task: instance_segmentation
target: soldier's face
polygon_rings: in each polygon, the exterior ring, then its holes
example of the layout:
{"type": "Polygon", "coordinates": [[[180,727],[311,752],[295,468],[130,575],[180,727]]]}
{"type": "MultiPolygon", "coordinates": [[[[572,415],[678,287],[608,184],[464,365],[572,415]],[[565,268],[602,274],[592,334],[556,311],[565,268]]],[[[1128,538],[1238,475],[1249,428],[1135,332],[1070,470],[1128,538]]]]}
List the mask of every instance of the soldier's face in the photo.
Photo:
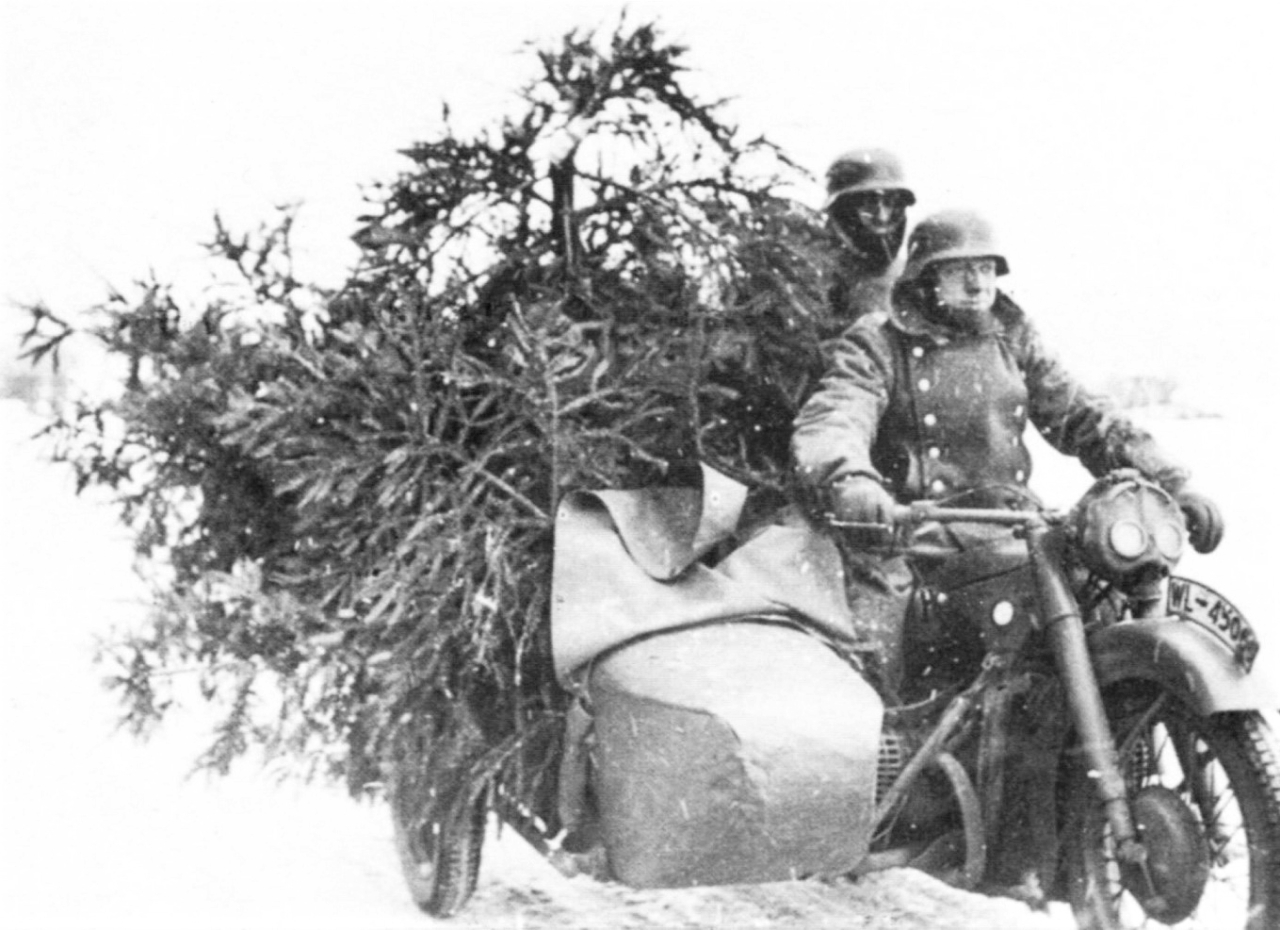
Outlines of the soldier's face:
{"type": "Polygon", "coordinates": [[[855,222],[877,236],[889,236],[905,222],[906,196],[903,192],[895,190],[870,190],[847,195],[836,203],[833,211],[838,221],[846,223],[855,222]]]}
{"type": "Polygon", "coordinates": [[[936,266],[936,295],[940,305],[969,314],[989,311],[996,300],[998,265],[994,258],[965,258],[939,262],[936,266]]]}

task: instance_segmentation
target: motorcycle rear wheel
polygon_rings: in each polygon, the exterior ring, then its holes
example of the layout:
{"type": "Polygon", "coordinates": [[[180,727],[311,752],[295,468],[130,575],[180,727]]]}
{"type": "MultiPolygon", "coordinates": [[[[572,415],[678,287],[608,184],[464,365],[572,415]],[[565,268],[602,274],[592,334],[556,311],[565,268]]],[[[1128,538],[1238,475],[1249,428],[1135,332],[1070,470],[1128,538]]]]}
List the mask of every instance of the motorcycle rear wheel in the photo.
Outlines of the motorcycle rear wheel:
{"type": "Polygon", "coordinates": [[[412,899],[419,908],[430,915],[443,918],[455,915],[466,905],[476,887],[484,838],[487,809],[483,795],[439,824],[423,820],[393,798],[391,803],[396,847],[404,877],[412,899]]]}
{"type": "MultiPolygon", "coordinates": [[[[1171,901],[1181,893],[1194,895],[1163,921],[1145,912],[1138,899],[1125,885],[1108,824],[1087,771],[1076,771],[1068,782],[1064,845],[1068,899],[1083,930],[1119,930],[1134,927],[1212,928],[1216,930],[1263,930],[1280,926],[1280,757],[1272,730],[1258,712],[1243,712],[1201,717],[1159,689],[1142,688],[1110,693],[1107,702],[1131,800],[1142,790],[1161,808],[1198,835],[1184,835],[1180,850],[1186,875],[1172,873],[1163,879],[1171,901]],[[1202,893],[1189,892],[1204,881],[1202,893]]],[[[1152,851],[1152,865],[1168,866],[1172,860],[1165,849],[1152,851]]]]}

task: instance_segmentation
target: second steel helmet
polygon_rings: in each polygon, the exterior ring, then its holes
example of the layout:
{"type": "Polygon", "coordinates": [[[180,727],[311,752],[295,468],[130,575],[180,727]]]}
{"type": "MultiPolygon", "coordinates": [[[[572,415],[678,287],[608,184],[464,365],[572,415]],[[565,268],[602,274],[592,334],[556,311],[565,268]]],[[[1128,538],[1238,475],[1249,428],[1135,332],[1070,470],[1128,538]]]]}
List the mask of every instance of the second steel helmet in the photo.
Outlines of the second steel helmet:
{"type": "Polygon", "coordinates": [[[823,208],[828,209],[842,196],[868,190],[895,190],[904,192],[908,206],[915,202],[914,194],[905,183],[901,165],[896,156],[886,150],[873,148],[852,150],[837,157],[828,168],[826,176],[826,186],[827,198],[823,208]]]}
{"type": "Polygon", "coordinates": [[[931,264],[951,259],[989,257],[996,261],[998,275],[1008,274],[1008,263],[1000,248],[991,225],[977,213],[970,210],[949,210],[934,214],[923,220],[913,230],[909,238],[906,264],[901,279],[907,281],[918,279],[931,264]]]}

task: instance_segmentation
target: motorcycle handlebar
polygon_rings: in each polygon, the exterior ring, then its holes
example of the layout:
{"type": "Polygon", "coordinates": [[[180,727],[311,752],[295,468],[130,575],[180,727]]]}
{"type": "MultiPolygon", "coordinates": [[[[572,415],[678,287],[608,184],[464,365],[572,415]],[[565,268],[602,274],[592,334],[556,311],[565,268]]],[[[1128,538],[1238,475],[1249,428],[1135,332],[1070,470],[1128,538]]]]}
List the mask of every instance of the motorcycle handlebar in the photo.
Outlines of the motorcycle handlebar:
{"type": "Polygon", "coordinates": [[[1010,526],[1026,526],[1039,522],[1052,522],[1057,515],[1036,510],[1022,511],[995,509],[945,507],[933,501],[917,501],[910,504],[894,506],[889,514],[890,523],[866,523],[847,521],[831,520],[830,525],[837,528],[891,532],[898,526],[915,526],[929,521],[945,523],[971,522],[1010,526]]]}

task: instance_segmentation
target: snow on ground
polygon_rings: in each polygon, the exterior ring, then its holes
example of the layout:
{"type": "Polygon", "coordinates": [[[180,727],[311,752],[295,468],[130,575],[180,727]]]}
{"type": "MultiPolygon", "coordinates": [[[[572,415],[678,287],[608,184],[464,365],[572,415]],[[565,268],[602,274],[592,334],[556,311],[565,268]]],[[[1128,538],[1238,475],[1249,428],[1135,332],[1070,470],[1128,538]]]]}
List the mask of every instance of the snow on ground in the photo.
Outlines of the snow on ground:
{"type": "MultiPolygon", "coordinates": [[[[279,785],[251,766],[224,779],[187,778],[191,762],[207,740],[198,707],[173,719],[147,744],[114,731],[116,706],[92,660],[95,638],[141,614],[140,587],[131,572],[128,540],[109,510],[73,495],[69,474],[42,462],[40,450],[25,441],[38,424],[20,405],[0,401],[0,590],[4,595],[7,641],[0,653],[0,729],[5,761],[0,774],[0,928],[289,930],[391,930],[437,926],[410,904],[401,884],[386,813],[381,805],[355,803],[337,788],[279,785]]],[[[804,883],[740,888],[641,892],[584,878],[564,879],[514,836],[507,834],[487,846],[478,892],[470,908],[448,926],[473,928],[676,927],[1006,928],[1069,927],[1066,915],[1041,916],[1014,902],[962,894],[915,872],[894,871],[835,885],[804,883]]],[[[1276,662],[1266,644],[1280,651],[1280,633],[1263,625],[1270,565],[1252,543],[1264,539],[1275,504],[1253,501],[1251,458],[1226,420],[1156,422],[1167,444],[1202,466],[1200,486],[1221,499],[1230,519],[1221,557],[1198,562],[1193,573],[1227,593],[1262,628],[1264,662],[1276,662]]],[[[1087,480],[1041,455],[1041,470],[1051,503],[1068,505],[1087,480]]]]}
{"type": "Polygon", "coordinates": [[[420,927],[419,914],[403,897],[382,809],[354,804],[339,792],[291,787],[279,790],[256,770],[219,780],[187,779],[191,764],[206,737],[195,716],[177,721],[146,744],[115,731],[116,699],[101,687],[104,669],[93,664],[95,638],[141,614],[140,585],[132,574],[129,542],[109,511],[74,496],[68,473],[41,463],[37,450],[20,441],[36,424],[19,406],[0,403],[0,521],[5,546],[0,563],[0,589],[4,594],[7,640],[0,654],[0,723],[5,763],[0,771],[0,926],[18,928],[93,928],[420,927]]]}

